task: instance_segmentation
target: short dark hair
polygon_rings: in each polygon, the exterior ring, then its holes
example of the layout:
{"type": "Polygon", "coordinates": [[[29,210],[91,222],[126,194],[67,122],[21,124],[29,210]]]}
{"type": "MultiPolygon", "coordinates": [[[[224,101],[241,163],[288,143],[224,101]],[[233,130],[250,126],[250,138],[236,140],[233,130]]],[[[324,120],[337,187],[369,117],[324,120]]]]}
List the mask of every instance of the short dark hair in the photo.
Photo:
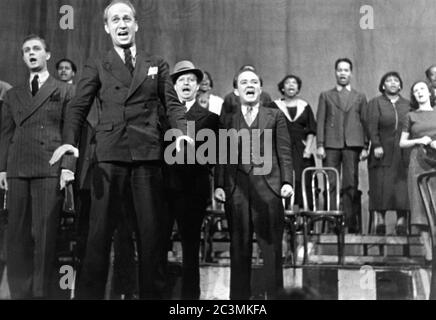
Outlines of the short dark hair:
{"type": "Polygon", "coordinates": [[[32,40],[39,40],[43,45],[46,52],[50,52],[50,49],[48,44],[46,40],[42,37],[38,35],[34,34],[30,34],[24,38],[22,42],[22,46],[23,46],[25,42],[32,40]]]}
{"type": "Polygon", "coordinates": [[[62,62],[66,62],[70,64],[73,71],[73,72],[77,73],[77,68],[73,61],[67,58],[63,58],[61,59],[57,62],[55,66],[56,66],[56,70],[58,70],[60,65],[62,62]]]}
{"type": "Polygon", "coordinates": [[[136,15],[136,10],[132,3],[128,0],[112,0],[109,5],[105,8],[103,16],[104,22],[105,23],[107,23],[108,16],[108,12],[111,7],[116,4],[121,3],[122,3],[130,7],[131,9],[135,20],[137,20],[136,15]]]}
{"type": "MultiPolygon", "coordinates": [[[[213,88],[213,81],[211,75],[208,71],[203,71],[203,74],[207,75],[208,78],[210,82],[210,87],[213,88]]],[[[204,77],[203,78],[204,80],[204,77]]]]}
{"type": "Polygon", "coordinates": [[[432,65],[425,70],[425,74],[428,80],[429,78],[430,80],[431,73],[431,69],[435,68],[436,66],[436,64],[434,64],[432,65]]]}
{"type": "Polygon", "coordinates": [[[262,80],[260,76],[255,70],[248,68],[249,69],[245,68],[247,69],[242,69],[238,71],[239,72],[235,75],[234,82],[234,89],[237,89],[237,82],[240,75],[245,72],[249,71],[253,73],[259,78],[260,84],[262,87],[262,80]]]}
{"type": "Polygon", "coordinates": [[[349,64],[350,65],[350,69],[352,72],[353,68],[353,64],[352,61],[348,58],[344,57],[346,58],[340,58],[336,60],[335,65],[335,70],[337,70],[338,66],[341,62],[345,62],[349,64]]]}
{"type": "Polygon", "coordinates": [[[404,88],[403,87],[403,83],[402,79],[399,74],[398,72],[394,71],[390,71],[383,75],[380,81],[379,86],[378,88],[379,92],[384,93],[385,90],[383,89],[384,83],[388,77],[395,77],[399,80],[400,84],[400,89],[404,88]]]}
{"type": "Polygon", "coordinates": [[[261,86],[263,86],[263,81],[259,74],[257,72],[254,66],[249,64],[244,64],[246,65],[241,66],[237,73],[235,75],[233,81],[233,88],[236,89],[237,89],[237,81],[240,74],[245,71],[251,71],[254,73],[259,77],[261,86]]]}
{"type": "Polygon", "coordinates": [[[419,83],[425,83],[430,93],[430,102],[432,107],[434,107],[435,103],[435,95],[434,91],[431,86],[427,81],[423,80],[418,80],[412,84],[410,92],[410,99],[411,103],[410,104],[411,108],[415,110],[419,108],[419,104],[416,99],[413,93],[414,87],[419,83]]]}
{"type": "Polygon", "coordinates": [[[284,86],[285,82],[289,79],[295,79],[296,83],[297,81],[298,88],[298,92],[301,90],[302,86],[302,80],[298,76],[291,74],[287,75],[278,83],[278,89],[281,94],[283,94],[284,86]]]}

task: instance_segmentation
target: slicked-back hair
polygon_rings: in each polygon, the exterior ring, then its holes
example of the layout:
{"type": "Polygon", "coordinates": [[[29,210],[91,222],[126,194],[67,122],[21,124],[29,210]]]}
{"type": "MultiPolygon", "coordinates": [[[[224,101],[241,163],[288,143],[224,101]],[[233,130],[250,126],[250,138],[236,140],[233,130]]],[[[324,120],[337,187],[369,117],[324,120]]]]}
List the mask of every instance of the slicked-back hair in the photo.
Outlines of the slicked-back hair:
{"type": "Polygon", "coordinates": [[[34,34],[30,34],[24,38],[22,42],[22,47],[27,41],[34,40],[39,40],[43,45],[46,52],[50,52],[50,49],[48,44],[46,40],[42,37],[38,35],[34,34]]]}
{"type": "Polygon", "coordinates": [[[136,10],[132,3],[128,0],[112,0],[109,5],[105,8],[103,16],[104,22],[106,25],[108,17],[108,12],[111,7],[116,4],[121,3],[122,3],[130,7],[132,11],[134,19],[137,20],[136,15],[136,10]]]}

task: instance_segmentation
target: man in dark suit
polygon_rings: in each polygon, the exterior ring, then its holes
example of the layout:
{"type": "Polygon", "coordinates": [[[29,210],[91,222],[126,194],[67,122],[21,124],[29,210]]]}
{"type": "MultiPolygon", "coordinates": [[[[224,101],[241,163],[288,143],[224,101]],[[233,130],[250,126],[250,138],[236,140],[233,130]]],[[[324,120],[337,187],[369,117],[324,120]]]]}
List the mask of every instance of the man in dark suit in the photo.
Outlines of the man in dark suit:
{"type": "MultiPolygon", "coordinates": [[[[161,109],[165,108],[171,126],[186,134],[186,116],[169,77],[168,64],[161,58],[148,55],[138,50],[135,44],[135,35],[138,30],[135,7],[128,1],[118,0],[110,3],[106,8],[104,14],[104,30],[111,36],[113,47],[104,57],[90,59],[84,68],[81,79],[77,86],[77,94],[69,105],[64,119],[65,125],[63,139],[64,145],[53,154],[52,163],[58,160],[64,153],[75,149],[83,122],[95,97],[102,104],[99,124],[95,128],[95,163],[92,171],[90,223],[86,252],[82,271],[78,285],[78,298],[102,299],[104,295],[112,234],[121,221],[128,219],[129,212],[135,212],[139,259],[139,282],[140,298],[147,299],[163,298],[165,286],[165,232],[168,218],[163,211],[162,155],[163,137],[162,126],[159,120],[161,109]]],[[[186,137],[182,135],[177,138],[179,144],[186,137]]]]}
{"type": "Polygon", "coordinates": [[[0,187],[8,192],[8,209],[9,213],[7,259],[8,279],[12,299],[39,298],[46,298],[50,296],[55,274],[55,248],[61,201],[62,197],[59,188],[59,177],[61,177],[61,187],[64,187],[66,182],[73,179],[72,173],[74,161],[71,157],[65,157],[62,167],[70,170],[61,170],[60,165],[50,166],[49,160],[53,152],[61,143],[62,118],[67,102],[74,96],[73,87],[61,82],[50,76],[47,70],[47,62],[50,57],[50,51],[44,39],[33,34],[23,41],[22,51],[24,61],[30,73],[29,80],[23,86],[14,88],[7,92],[2,110],[0,149],[0,187]]]}
{"type": "MultiPolygon", "coordinates": [[[[317,112],[317,156],[323,160],[323,166],[334,167],[340,172],[342,166],[342,180],[343,208],[346,218],[346,224],[349,233],[360,233],[360,200],[358,188],[358,163],[368,158],[368,141],[365,129],[365,119],[367,110],[367,101],[365,95],[351,88],[350,82],[353,68],[352,62],[347,58],[340,58],[335,62],[336,87],[320,94],[317,112]]],[[[335,187],[333,180],[331,187],[333,191],[335,187]]]]}
{"type": "MultiPolygon", "coordinates": [[[[6,211],[4,207],[5,203],[4,194],[4,190],[0,189],[0,279],[2,279],[3,274],[6,264],[6,228],[7,220],[6,211]]],[[[3,99],[6,93],[12,86],[6,82],[0,80],[0,129],[1,127],[1,114],[3,99]]]]}
{"type": "MultiPolygon", "coordinates": [[[[182,289],[181,299],[200,299],[199,255],[201,228],[210,194],[209,168],[215,163],[207,164],[201,164],[197,161],[193,164],[177,164],[168,166],[169,176],[169,211],[176,219],[181,241],[183,253],[182,289]]],[[[195,137],[200,130],[211,129],[214,135],[218,136],[219,116],[200,106],[196,99],[196,95],[203,77],[202,71],[196,68],[192,62],[184,60],[177,63],[171,76],[176,91],[181,102],[185,104],[188,127],[195,126],[195,137]]],[[[184,149],[188,152],[195,152],[202,143],[198,141],[195,149],[184,149]]],[[[173,223],[170,223],[171,231],[173,223]]]]}
{"type": "Polygon", "coordinates": [[[290,197],[294,190],[291,185],[293,168],[291,158],[290,139],[284,115],[278,110],[260,107],[261,82],[259,77],[253,70],[242,70],[237,76],[237,88],[236,93],[240,98],[242,107],[230,117],[223,118],[223,125],[228,131],[233,148],[226,148],[232,152],[238,150],[238,162],[230,161],[232,154],[224,155],[221,147],[223,143],[220,139],[220,164],[216,167],[215,196],[219,201],[225,201],[225,210],[229,224],[231,243],[231,266],[230,299],[250,299],[251,291],[250,281],[251,277],[252,237],[254,232],[264,260],[263,275],[264,282],[262,287],[268,298],[273,298],[283,286],[282,261],[282,239],[284,224],[284,211],[281,197],[290,197]]]}
{"type": "MultiPolygon", "coordinates": [[[[241,66],[237,73],[235,75],[233,81],[233,88],[234,90],[225,96],[224,101],[222,106],[221,115],[226,114],[230,114],[230,117],[234,113],[239,111],[240,105],[240,98],[234,93],[237,88],[237,75],[243,70],[247,70],[256,71],[255,66],[248,64],[245,65],[241,66]]],[[[260,97],[260,102],[263,107],[270,107],[272,100],[270,96],[266,91],[262,91],[260,97]]],[[[262,78],[261,83],[262,85],[262,78]]]]}

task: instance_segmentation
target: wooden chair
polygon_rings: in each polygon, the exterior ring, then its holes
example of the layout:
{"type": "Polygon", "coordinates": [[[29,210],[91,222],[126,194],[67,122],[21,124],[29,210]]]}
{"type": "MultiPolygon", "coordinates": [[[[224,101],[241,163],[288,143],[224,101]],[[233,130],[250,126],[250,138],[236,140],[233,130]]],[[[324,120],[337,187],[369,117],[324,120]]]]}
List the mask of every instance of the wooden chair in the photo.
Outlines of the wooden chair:
{"type": "Polygon", "coordinates": [[[309,225],[317,221],[326,221],[333,225],[337,237],[338,259],[338,264],[344,264],[344,256],[345,230],[345,223],[344,212],[340,208],[340,194],[341,186],[339,173],[334,167],[323,167],[319,168],[315,167],[309,167],[304,169],[302,175],[302,191],[304,208],[300,212],[300,214],[303,219],[303,229],[304,255],[303,264],[308,263],[308,233],[309,225]],[[326,200],[322,207],[319,203],[318,198],[320,194],[316,189],[317,188],[316,183],[318,175],[322,175],[324,179],[325,192],[324,192],[326,200]],[[312,194],[312,206],[310,207],[306,189],[307,177],[310,173],[310,177],[312,194]],[[335,201],[336,207],[333,209],[331,195],[331,188],[332,180],[330,179],[334,179],[336,185],[335,192],[335,201]]]}
{"type": "Polygon", "coordinates": [[[201,247],[201,258],[202,262],[213,262],[213,253],[214,235],[216,232],[223,231],[224,220],[226,219],[224,207],[224,204],[217,201],[214,196],[214,185],[213,176],[212,174],[211,183],[211,204],[206,210],[206,214],[203,223],[203,241],[201,247]]]}
{"type": "MultiPolygon", "coordinates": [[[[299,210],[295,210],[295,192],[290,199],[289,203],[288,205],[286,199],[281,200],[283,201],[285,220],[285,236],[288,247],[285,256],[285,263],[289,263],[294,266],[296,265],[297,259],[296,245],[297,239],[296,233],[298,222],[298,216],[299,210]]],[[[293,176],[293,187],[295,187],[295,173],[293,176]]]]}
{"type": "Polygon", "coordinates": [[[432,170],[421,174],[418,177],[418,184],[421,197],[423,201],[426,212],[427,217],[430,228],[430,232],[432,241],[432,273],[430,289],[430,300],[436,300],[436,234],[436,194],[435,196],[436,191],[432,185],[436,185],[436,170],[432,170]]]}

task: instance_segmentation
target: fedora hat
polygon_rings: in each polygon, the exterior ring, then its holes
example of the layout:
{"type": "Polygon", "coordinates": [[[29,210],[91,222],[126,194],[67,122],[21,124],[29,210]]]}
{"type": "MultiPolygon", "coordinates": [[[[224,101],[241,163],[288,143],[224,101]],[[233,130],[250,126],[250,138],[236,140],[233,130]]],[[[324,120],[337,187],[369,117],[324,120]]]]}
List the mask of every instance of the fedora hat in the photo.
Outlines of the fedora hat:
{"type": "Polygon", "coordinates": [[[178,77],[184,74],[188,73],[192,73],[196,75],[198,83],[202,82],[203,76],[203,72],[199,69],[195,68],[194,64],[191,61],[185,60],[176,63],[174,67],[173,73],[170,76],[174,84],[176,82],[178,77]]]}

